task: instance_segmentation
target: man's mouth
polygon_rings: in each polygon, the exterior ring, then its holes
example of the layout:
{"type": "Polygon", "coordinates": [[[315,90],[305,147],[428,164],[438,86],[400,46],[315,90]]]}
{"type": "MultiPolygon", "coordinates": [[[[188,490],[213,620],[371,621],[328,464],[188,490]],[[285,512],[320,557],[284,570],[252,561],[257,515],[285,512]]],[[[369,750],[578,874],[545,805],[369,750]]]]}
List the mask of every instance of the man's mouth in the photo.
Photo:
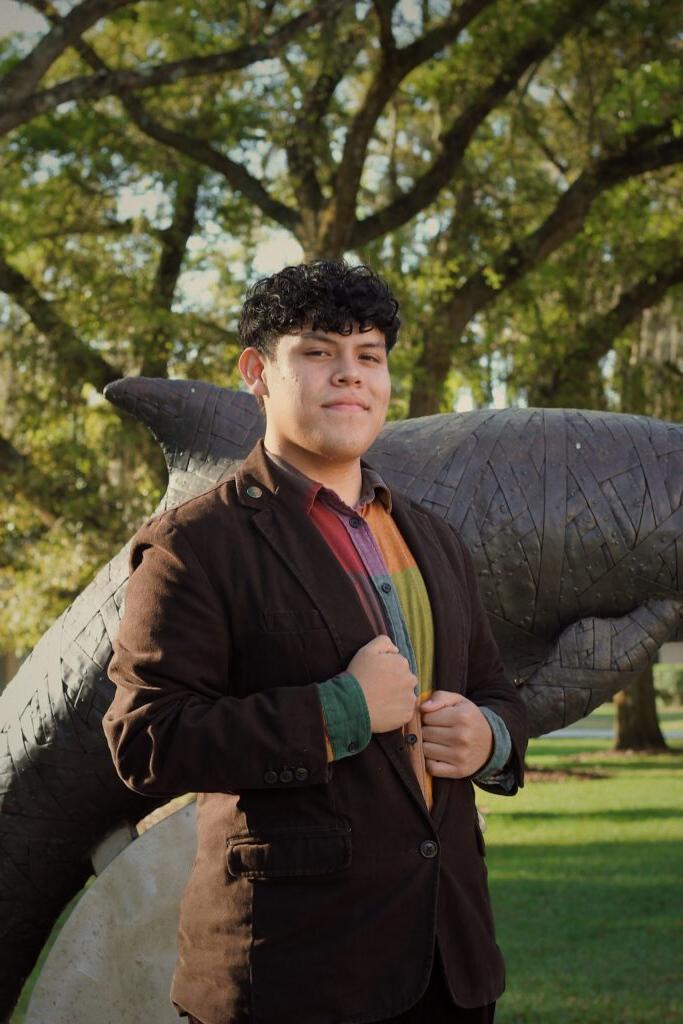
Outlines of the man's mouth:
{"type": "Polygon", "coordinates": [[[367,407],[357,402],[336,402],[334,403],[328,403],[323,406],[325,408],[340,410],[347,410],[367,411],[367,407]]]}

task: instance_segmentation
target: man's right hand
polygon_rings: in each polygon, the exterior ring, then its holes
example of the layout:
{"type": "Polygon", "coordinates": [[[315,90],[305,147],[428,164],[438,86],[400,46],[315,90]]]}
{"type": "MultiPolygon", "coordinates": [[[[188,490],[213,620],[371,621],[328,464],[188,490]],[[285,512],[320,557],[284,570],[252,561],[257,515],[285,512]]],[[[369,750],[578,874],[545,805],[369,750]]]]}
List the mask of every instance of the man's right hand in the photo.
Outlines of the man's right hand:
{"type": "Polygon", "coordinates": [[[418,684],[417,678],[410,670],[409,663],[389,637],[381,634],[359,649],[346,669],[355,676],[363,691],[368,708],[372,733],[380,733],[399,728],[412,719],[418,699],[414,690],[418,684]]]}

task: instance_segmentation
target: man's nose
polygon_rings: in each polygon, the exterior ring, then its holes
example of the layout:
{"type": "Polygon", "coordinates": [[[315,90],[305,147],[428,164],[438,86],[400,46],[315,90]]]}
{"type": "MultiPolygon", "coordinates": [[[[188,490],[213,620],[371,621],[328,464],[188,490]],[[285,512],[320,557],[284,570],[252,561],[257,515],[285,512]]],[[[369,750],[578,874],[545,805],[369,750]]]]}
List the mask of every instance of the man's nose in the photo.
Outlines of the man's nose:
{"type": "Polygon", "coordinates": [[[361,377],[361,370],[357,363],[351,358],[347,359],[341,360],[335,368],[333,378],[336,381],[340,382],[360,381],[361,377]]]}

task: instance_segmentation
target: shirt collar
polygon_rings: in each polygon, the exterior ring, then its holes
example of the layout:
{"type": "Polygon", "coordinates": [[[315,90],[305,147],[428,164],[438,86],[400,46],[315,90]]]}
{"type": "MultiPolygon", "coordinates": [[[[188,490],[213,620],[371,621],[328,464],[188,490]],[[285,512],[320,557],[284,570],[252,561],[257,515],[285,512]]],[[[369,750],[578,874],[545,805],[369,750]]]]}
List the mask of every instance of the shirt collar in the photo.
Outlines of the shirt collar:
{"type": "MultiPolygon", "coordinates": [[[[303,501],[306,511],[309,515],[316,498],[347,513],[355,511],[330,488],[306,475],[282,457],[270,451],[264,444],[264,451],[267,457],[285,473],[289,481],[303,501]]],[[[362,508],[378,498],[390,514],[392,507],[391,492],[379,472],[361,459],[361,490],[359,500],[354,510],[362,508]]]]}

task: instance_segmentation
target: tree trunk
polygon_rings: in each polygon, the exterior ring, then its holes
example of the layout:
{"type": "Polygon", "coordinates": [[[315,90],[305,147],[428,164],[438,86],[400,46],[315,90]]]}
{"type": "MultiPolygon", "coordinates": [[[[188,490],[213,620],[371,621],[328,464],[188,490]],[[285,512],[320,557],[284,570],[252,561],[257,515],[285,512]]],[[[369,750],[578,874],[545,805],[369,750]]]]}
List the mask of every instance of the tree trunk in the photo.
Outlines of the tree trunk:
{"type": "Polygon", "coordinates": [[[657,715],[652,666],[649,666],[629,688],[616,694],[614,700],[617,709],[614,750],[631,750],[647,752],[659,752],[669,750],[660,728],[657,715]]]}
{"type": "Polygon", "coordinates": [[[470,309],[457,307],[448,309],[442,307],[435,310],[432,325],[425,330],[422,347],[414,368],[408,415],[411,418],[430,415],[450,410],[443,408],[447,380],[451,367],[457,355],[458,346],[461,342],[464,331],[473,313],[470,309]]]}
{"type": "Polygon", "coordinates": [[[443,411],[442,406],[446,381],[450,367],[453,347],[452,341],[436,332],[425,337],[422,350],[414,369],[408,414],[410,418],[431,415],[443,411]]]}
{"type": "Polygon", "coordinates": [[[152,324],[147,336],[141,339],[142,356],[140,374],[144,377],[168,377],[168,363],[173,344],[174,328],[172,322],[172,310],[179,278],[181,274],[189,240],[195,230],[198,197],[203,175],[197,165],[192,165],[189,170],[182,171],[177,178],[172,221],[168,228],[160,232],[161,244],[159,259],[150,297],[152,309],[152,324]]]}

